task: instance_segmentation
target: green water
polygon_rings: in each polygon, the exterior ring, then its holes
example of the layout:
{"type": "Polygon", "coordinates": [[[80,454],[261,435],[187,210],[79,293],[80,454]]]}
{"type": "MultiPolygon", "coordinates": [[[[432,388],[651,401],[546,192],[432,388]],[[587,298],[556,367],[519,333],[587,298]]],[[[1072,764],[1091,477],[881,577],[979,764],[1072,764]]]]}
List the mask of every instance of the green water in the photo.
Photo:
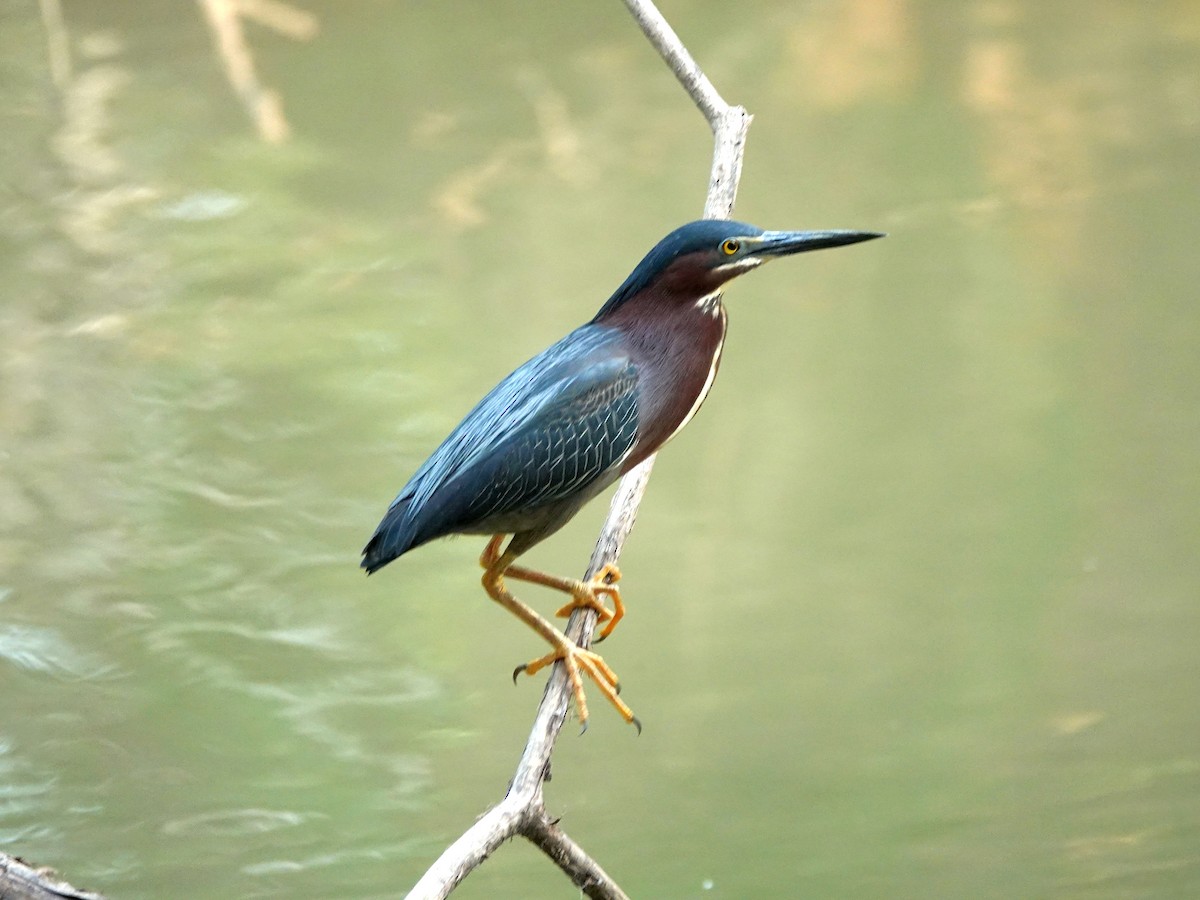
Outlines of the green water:
{"type": "MultiPolygon", "coordinates": [[[[617,3],[304,3],[319,32],[298,42],[251,23],[245,32],[261,82],[279,92],[292,139],[263,142],[229,86],[200,9],[185,3],[64,4],[71,70],[54,80],[37,5],[0,1],[0,642],[0,846],[116,898],[395,897],[506,788],[540,695],[540,680],[511,686],[507,673],[543,648],[478,590],[475,538],[435,543],[366,580],[357,553],[397,488],[478,397],[511,368],[590,316],[654,240],[701,210],[711,149],[706,128],[617,3]]],[[[723,371],[703,412],[661,456],[622,564],[629,617],[604,648],[646,730],[639,739],[599,702],[586,737],[563,734],[547,798],[564,825],[634,897],[1200,897],[1200,17],[1193,3],[690,3],[663,5],[720,90],[756,113],[736,215],[766,227],[884,229],[888,240],[780,262],[733,285],[723,371]]],[[[508,844],[455,894],[467,898],[577,897],[577,891],[528,845],[508,844]]],[[[581,574],[606,505],[599,501],[529,559],[552,571],[581,574]]],[[[528,599],[546,612],[559,601],[530,589],[528,599]]]]}

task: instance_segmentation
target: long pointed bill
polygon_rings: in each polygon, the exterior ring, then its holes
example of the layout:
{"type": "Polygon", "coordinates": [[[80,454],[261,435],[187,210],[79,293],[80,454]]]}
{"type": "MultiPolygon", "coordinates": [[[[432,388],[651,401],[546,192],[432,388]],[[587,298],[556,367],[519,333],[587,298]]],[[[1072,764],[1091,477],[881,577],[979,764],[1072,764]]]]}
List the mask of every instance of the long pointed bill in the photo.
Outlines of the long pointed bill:
{"type": "Polygon", "coordinates": [[[876,232],[845,230],[827,230],[825,231],[766,231],[749,243],[756,244],[750,252],[755,256],[766,259],[808,251],[847,245],[884,237],[884,233],[876,232]]]}

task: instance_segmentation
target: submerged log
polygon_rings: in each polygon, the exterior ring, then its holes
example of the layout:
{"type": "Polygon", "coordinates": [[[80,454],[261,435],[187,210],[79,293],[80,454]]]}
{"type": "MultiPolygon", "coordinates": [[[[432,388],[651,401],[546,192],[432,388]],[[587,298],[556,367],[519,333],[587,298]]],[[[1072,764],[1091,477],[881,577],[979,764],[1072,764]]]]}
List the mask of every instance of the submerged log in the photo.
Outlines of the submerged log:
{"type": "Polygon", "coordinates": [[[0,852],[0,900],[104,900],[102,895],[78,889],[66,882],[52,869],[32,866],[20,859],[0,852]]]}

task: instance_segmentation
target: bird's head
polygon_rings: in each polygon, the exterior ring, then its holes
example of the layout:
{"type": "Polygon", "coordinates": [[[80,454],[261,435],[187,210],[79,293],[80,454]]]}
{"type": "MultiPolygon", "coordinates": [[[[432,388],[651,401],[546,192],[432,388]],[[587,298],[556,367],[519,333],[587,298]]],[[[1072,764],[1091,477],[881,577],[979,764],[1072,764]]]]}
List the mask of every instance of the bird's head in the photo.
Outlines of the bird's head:
{"type": "Polygon", "coordinates": [[[846,230],[812,231],[767,231],[749,224],[728,220],[698,220],[679,227],[662,239],[643,259],[592,320],[599,322],[620,307],[644,294],[677,298],[686,302],[695,302],[715,294],[725,282],[772,259],[806,251],[846,245],[882,237],[883,233],[846,230]]]}

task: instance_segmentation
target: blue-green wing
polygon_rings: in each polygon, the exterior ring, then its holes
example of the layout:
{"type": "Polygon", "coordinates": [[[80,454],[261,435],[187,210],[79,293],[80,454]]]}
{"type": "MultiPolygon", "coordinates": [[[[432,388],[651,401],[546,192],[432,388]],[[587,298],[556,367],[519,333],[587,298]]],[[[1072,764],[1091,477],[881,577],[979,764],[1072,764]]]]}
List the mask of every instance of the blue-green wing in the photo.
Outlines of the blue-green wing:
{"type": "Polygon", "coordinates": [[[581,327],[509,375],[474,408],[420,468],[396,498],[364,552],[363,566],[372,571],[418,544],[449,533],[474,530],[485,520],[550,504],[585,490],[619,466],[635,445],[638,430],[637,371],[624,349],[621,333],[605,326],[591,324],[581,327]]]}

